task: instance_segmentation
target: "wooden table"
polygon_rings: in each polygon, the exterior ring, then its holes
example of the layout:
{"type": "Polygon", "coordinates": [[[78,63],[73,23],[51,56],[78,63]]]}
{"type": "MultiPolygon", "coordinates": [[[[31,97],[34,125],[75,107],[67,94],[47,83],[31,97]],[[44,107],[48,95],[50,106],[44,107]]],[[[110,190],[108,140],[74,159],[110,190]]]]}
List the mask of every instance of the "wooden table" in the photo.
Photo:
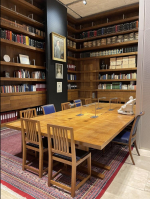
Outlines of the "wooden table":
{"type": "MultiPolygon", "coordinates": [[[[95,105],[93,105],[93,104],[86,107],[82,106],[82,112],[83,116],[77,116],[80,112],[80,107],[75,108],[62,111],[47,115],[37,116],[39,117],[33,118],[40,121],[41,128],[41,132],[43,136],[47,136],[47,125],[48,123],[56,125],[60,125],[69,127],[73,127],[74,133],[74,139],[76,144],[78,144],[83,147],[92,147],[92,148],[101,150],[109,143],[127,126],[134,120],[135,115],[122,115],[117,113],[117,111],[120,107],[122,105],[118,104],[113,104],[112,103],[111,108],[115,110],[109,111],[109,104],[105,103],[100,103],[100,106],[103,107],[103,108],[96,111],[96,113],[98,117],[96,118],[90,118],[95,114],[95,105]]],[[[17,122],[8,123],[7,126],[8,128],[12,128],[17,130],[21,130],[21,125],[20,121],[15,121],[17,122]]],[[[100,164],[92,161],[92,162],[95,166],[99,166],[105,169],[110,170],[110,167],[105,165],[100,164]]],[[[95,176],[103,179],[104,175],[103,174],[99,174],[93,171],[92,170],[92,174],[95,176]]]]}

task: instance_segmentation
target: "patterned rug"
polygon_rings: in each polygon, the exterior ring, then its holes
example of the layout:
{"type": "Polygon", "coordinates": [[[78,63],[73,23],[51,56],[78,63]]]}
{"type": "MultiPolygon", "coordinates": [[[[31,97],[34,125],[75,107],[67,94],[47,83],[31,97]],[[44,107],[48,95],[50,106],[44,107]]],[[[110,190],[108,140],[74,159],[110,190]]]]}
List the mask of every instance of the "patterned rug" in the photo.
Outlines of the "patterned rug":
{"type": "MultiPolygon", "coordinates": [[[[31,199],[35,198],[38,199],[47,199],[51,198],[56,199],[67,199],[71,198],[70,193],[58,187],[54,186],[48,187],[47,184],[48,177],[46,173],[40,180],[37,174],[27,171],[22,171],[21,136],[21,132],[16,130],[6,128],[6,129],[1,130],[1,183],[22,196],[31,199]]],[[[109,146],[106,147],[105,153],[102,153],[102,151],[96,150],[91,150],[92,155],[92,159],[101,163],[106,164],[111,166],[111,170],[109,171],[94,167],[91,168],[94,170],[103,173],[105,176],[104,180],[98,179],[93,177],[84,184],[80,189],[76,191],[75,199],[97,199],[101,198],[104,193],[118,172],[128,156],[128,151],[127,147],[123,147],[118,145],[113,145],[113,147],[109,146]]],[[[69,186],[71,182],[70,176],[67,176],[60,174],[54,179],[69,186]]],[[[59,169],[60,165],[54,167],[54,173],[59,169]]],[[[30,159],[30,155],[28,155],[27,159],[30,159]]],[[[83,176],[86,175],[76,172],[83,176]]]]}

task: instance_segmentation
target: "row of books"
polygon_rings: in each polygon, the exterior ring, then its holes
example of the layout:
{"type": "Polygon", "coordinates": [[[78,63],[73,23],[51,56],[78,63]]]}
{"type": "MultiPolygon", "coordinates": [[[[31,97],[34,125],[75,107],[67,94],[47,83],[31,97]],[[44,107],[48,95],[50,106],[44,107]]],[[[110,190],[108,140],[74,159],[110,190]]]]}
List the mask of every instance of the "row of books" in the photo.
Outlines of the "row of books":
{"type": "Polygon", "coordinates": [[[12,112],[7,112],[1,113],[1,124],[13,121],[17,120],[18,116],[18,112],[16,111],[10,111],[12,112]]]}
{"type": "Polygon", "coordinates": [[[39,91],[46,91],[46,84],[39,84],[31,85],[27,84],[23,84],[21,85],[8,85],[6,86],[4,85],[0,87],[0,93],[14,93],[23,92],[27,92],[32,91],[30,92],[39,91]]]}
{"type": "Polygon", "coordinates": [[[131,33],[129,34],[116,36],[105,38],[100,39],[92,41],[84,42],[83,45],[84,48],[96,47],[97,46],[108,45],[118,43],[125,42],[129,41],[138,40],[138,32],[136,33],[131,33]]]}
{"type": "Polygon", "coordinates": [[[46,48],[45,47],[45,42],[40,42],[30,38],[27,36],[13,33],[13,32],[8,30],[4,30],[0,28],[0,38],[5,39],[19,43],[30,46],[42,49],[46,48]]]}
{"type": "Polygon", "coordinates": [[[76,67],[75,65],[67,64],[67,69],[70,70],[75,71],[76,67]]]}
{"type": "Polygon", "coordinates": [[[67,74],[67,80],[76,80],[76,75],[71,74],[67,74]]]}
{"type": "Polygon", "coordinates": [[[28,26],[24,24],[21,25],[21,24],[8,20],[4,18],[0,18],[1,23],[8,24],[6,25],[12,26],[17,28],[22,29],[29,32],[36,34],[40,36],[45,37],[45,32],[42,31],[38,29],[31,26],[28,26]]]}
{"type": "Polygon", "coordinates": [[[71,47],[76,49],[76,42],[72,42],[71,40],[67,40],[67,46],[71,47]]]}
{"type": "Polygon", "coordinates": [[[132,21],[134,22],[127,23],[116,25],[111,26],[107,27],[101,28],[97,30],[84,32],[80,34],[80,39],[82,39],[92,37],[99,36],[103,35],[108,34],[119,32],[130,30],[137,28],[138,28],[139,24],[139,22],[137,21],[132,21]]]}
{"type": "Polygon", "coordinates": [[[127,84],[122,84],[122,82],[115,82],[111,84],[101,84],[101,82],[98,86],[98,89],[108,89],[108,90],[112,89],[113,91],[113,89],[126,90],[136,90],[136,85],[131,84],[133,83],[127,84]]]}
{"type": "Polygon", "coordinates": [[[101,51],[95,52],[88,52],[80,53],[80,58],[94,57],[101,56],[110,55],[119,54],[132,52],[136,52],[138,51],[138,47],[137,45],[135,46],[129,47],[118,49],[114,49],[101,51]]]}
{"type": "Polygon", "coordinates": [[[110,58],[110,69],[114,69],[125,68],[135,68],[137,63],[135,54],[134,56],[119,57],[117,58],[110,58]]]}
{"type": "Polygon", "coordinates": [[[122,74],[120,73],[119,75],[115,75],[113,72],[113,74],[109,75],[111,74],[105,74],[103,75],[99,74],[99,79],[102,80],[107,80],[112,79],[110,80],[119,79],[136,79],[137,75],[136,73],[122,74]]]}
{"type": "Polygon", "coordinates": [[[26,70],[22,69],[20,70],[14,71],[14,77],[19,78],[31,78],[29,77],[36,79],[45,79],[45,72],[39,71],[35,71],[31,73],[31,74],[30,76],[30,72],[26,70]]]}
{"type": "Polygon", "coordinates": [[[77,89],[77,85],[73,84],[68,84],[68,90],[73,89],[77,89]]]}

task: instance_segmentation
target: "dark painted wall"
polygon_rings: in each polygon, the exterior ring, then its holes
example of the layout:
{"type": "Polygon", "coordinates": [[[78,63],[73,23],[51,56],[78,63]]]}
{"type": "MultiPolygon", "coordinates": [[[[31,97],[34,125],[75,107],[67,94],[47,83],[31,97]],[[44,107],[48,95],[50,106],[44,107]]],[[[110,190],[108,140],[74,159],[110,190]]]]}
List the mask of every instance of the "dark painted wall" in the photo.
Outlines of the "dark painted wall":
{"type": "Polygon", "coordinates": [[[46,0],[45,18],[46,18],[45,30],[46,36],[45,40],[46,44],[46,71],[47,91],[47,104],[54,104],[57,112],[61,110],[61,103],[66,102],[67,102],[67,63],[58,61],[52,60],[52,56],[51,33],[54,32],[66,37],[66,42],[67,40],[67,10],[63,5],[59,3],[55,0],[46,0]],[[63,65],[63,79],[56,79],[55,76],[55,63],[62,63],[63,65]],[[57,82],[62,82],[62,93],[57,93],[57,82]]]}

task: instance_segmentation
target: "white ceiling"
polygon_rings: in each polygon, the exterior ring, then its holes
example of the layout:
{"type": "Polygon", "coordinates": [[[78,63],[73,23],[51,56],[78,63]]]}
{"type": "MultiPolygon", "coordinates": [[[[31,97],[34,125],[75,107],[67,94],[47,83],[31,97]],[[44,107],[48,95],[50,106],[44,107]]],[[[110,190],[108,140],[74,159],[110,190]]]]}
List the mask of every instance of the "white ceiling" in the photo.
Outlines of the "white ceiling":
{"type": "MultiPolygon", "coordinates": [[[[81,1],[68,6],[67,12],[72,16],[75,18],[85,17],[91,15],[102,12],[110,10],[116,8],[121,7],[132,4],[137,3],[140,1],[138,0],[86,0],[88,4],[84,5],[82,0],[81,1]],[[77,14],[73,13],[76,12],[77,14]],[[80,15],[77,15],[78,14],[80,15]]],[[[70,3],[77,1],[75,0],[58,0],[60,1],[64,4],[66,5],[70,3]]]]}

